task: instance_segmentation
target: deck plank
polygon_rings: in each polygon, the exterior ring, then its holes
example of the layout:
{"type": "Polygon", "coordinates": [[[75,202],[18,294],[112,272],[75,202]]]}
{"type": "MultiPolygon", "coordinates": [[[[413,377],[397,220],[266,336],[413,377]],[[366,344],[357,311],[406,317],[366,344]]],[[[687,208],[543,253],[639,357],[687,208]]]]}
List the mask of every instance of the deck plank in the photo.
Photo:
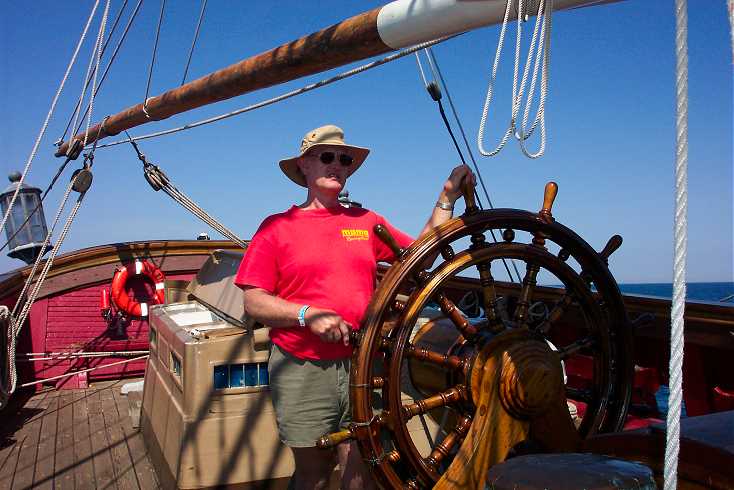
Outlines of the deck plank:
{"type": "Polygon", "coordinates": [[[127,442],[122,427],[122,421],[124,417],[127,417],[127,413],[119,414],[114,396],[114,391],[118,391],[123,383],[119,382],[105,388],[100,391],[104,419],[115,475],[117,487],[122,490],[138,490],[139,487],[134,469],[134,465],[127,448],[127,442]]]}
{"type": "Polygon", "coordinates": [[[84,490],[88,489],[92,489],[96,487],[94,473],[93,461],[87,401],[88,399],[88,390],[82,389],[74,390],[73,401],[73,416],[74,430],[73,434],[74,448],[74,474],[75,488],[84,490]]]}
{"type": "MultiPolygon", "coordinates": [[[[31,396],[22,406],[9,407],[5,410],[13,410],[12,415],[4,419],[0,432],[2,436],[0,440],[3,446],[0,450],[0,490],[13,488],[14,477],[19,467],[19,457],[22,448],[33,429],[34,425],[26,423],[37,414],[39,405],[48,394],[48,392],[43,392],[31,396]]],[[[22,394],[19,396],[28,396],[22,394]]]]}
{"type": "Polygon", "coordinates": [[[87,402],[89,419],[91,444],[96,488],[117,488],[112,458],[109,449],[109,443],[102,410],[102,403],[100,397],[101,387],[95,387],[88,390],[89,396],[87,402]]]}
{"type": "Polygon", "coordinates": [[[0,424],[0,490],[39,488],[50,488],[66,490],[79,489],[97,489],[147,490],[160,488],[153,466],[148,457],[142,434],[132,426],[127,397],[120,394],[121,380],[96,383],[88,389],[61,390],[47,389],[20,402],[0,424]]]}
{"type": "Polygon", "coordinates": [[[41,427],[33,481],[33,487],[40,490],[53,489],[54,469],[56,453],[58,410],[61,397],[57,391],[47,397],[47,402],[46,409],[41,420],[41,427]]]}
{"type": "Polygon", "coordinates": [[[11,484],[11,488],[18,489],[29,488],[33,486],[35,467],[37,458],[39,440],[42,426],[43,416],[52,398],[55,398],[53,390],[41,394],[35,407],[39,412],[24,423],[22,430],[23,435],[23,439],[19,449],[19,453],[17,462],[11,484]]]}
{"type": "Polygon", "coordinates": [[[118,411],[121,417],[123,431],[125,435],[127,444],[127,448],[134,465],[134,469],[140,488],[144,490],[152,489],[156,489],[160,487],[155,471],[147,455],[147,448],[144,443],[141,431],[133,427],[133,423],[129,413],[130,410],[128,396],[122,395],[118,389],[113,393],[118,411]],[[128,413],[128,417],[123,415],[128,413]]]}
{"type": "Polygon", "coordinates": [[[74,469],[75,465],[74,450],[74,426],[73,407],[74,393],[68,390],[64,390],[59,397],[58,414],[56,434],[56,446],[55,450],[56,454],[53,479],[54,488],[64,490],[73,490],[75,486],[74,469]]]}

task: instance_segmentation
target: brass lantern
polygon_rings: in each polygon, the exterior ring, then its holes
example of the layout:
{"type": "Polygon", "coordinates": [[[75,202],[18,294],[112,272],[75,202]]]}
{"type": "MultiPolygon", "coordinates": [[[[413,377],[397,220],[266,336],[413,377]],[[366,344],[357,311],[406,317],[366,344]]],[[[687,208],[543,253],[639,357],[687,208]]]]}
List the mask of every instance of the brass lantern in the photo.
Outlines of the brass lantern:
{"type": "MultiPolygon", "coordinates": [[[[42,190],[19,182],[22,175],[18,172],[12,172],[8,177],[11,183],[0,195],[0,206],[3,217],[6,213],[16,189],[20,186],[20,190],[6,223],[5,229],[9,250],[8,255],[13,258],[18,258],[29,264],[35,261],[39,254],[47,234],[47,228],[40,196],[42,190]]],[[[50,250],[50,245],[46,251],[50,250]]]]}

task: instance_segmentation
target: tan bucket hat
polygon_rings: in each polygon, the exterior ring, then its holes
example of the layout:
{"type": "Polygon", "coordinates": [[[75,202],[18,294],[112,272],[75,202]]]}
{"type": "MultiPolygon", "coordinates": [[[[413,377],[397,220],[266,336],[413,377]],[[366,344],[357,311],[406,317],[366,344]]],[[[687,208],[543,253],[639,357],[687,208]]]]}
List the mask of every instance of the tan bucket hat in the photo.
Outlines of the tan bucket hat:
{"type": "Polygon", "coordinates": [[[297,165],[298,160],[307,152],[315,148],[326,146],[343,146],[347,148],[349,154],[353,157],[353,162],[348,169],[348,176],[352,175],[361,165],[369,154],[370,149],[345,144],[344,139],[344,133],[342,129],[334,125],[326,125],[309,131],[302,139],[299,156],[279,161],[280,169],[294,182],[303,187],[307,187],[306,181],[305,177],[297,165]]]}

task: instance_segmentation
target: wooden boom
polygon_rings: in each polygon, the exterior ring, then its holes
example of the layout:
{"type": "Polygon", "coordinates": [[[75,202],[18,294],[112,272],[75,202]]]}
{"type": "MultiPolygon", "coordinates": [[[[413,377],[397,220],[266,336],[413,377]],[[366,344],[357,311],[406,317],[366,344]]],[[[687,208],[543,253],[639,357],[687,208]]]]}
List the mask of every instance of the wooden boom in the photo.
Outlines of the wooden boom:
{"type": "MultiPolygon", "coordinates": [[[[353,62],[438,38],[502,22],[506,4],[504,0],[397,0],[380,7],[360,14],[286,44],[246,59],[157,96],[150,97],[145,105],[141,103],[124,110],[91,127],[88,132],[87,144],[152,121],[157,121],[202,106],[334,68],[353,62]]],[[[605,0],[555,0],[554,11],[609,2],[605,0]]],[[[76,158],[81,145],[71,145],[77,154],[69,154],[70,141],[59,146],[56,157],[69,156],[76,158]]],[[[84,141],[85,133],[78,133],[72,140],[84,141]]]]}

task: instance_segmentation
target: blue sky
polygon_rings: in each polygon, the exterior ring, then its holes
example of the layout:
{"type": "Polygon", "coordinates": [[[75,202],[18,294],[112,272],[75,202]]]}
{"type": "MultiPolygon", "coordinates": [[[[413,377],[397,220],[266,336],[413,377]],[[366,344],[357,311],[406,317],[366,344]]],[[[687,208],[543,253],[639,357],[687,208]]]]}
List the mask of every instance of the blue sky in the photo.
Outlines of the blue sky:
{"type": "MultiPolygon", "coordinates": [[[[497,157],[478,161],[495,206],[539,210],[544,182],[555,179],[561,187],[553,214],[599,250],[614,232],[626,240],[609,265],[619,282],[667,282],[671,280],[674,146],[674,20],[672,0],[630,0],[616,4],[555,14],[547,111],[548,149],[543,159],[527,160],[513,142],[497,157]]],[[[143,151],[166,171],[177,186],[244,238],[249,238],[265,216],[282,210],[305,197],[277,168],[277,160],[295,154],[304,131],[329,122],[345,128],[347,141],[372,148],[372,155],[348,184],[352,196],[413,235],[421,229],[447,174],[459,160],[433,103],[424,90],[413,57],[407,58],[274,106],[208,126],[140,143],[143,151]]],[[[689,2],[690,114],[689,193],[689,281],[733,281],[732,190],[732,57],[725,1],[696,0],[689,2]]],[[[85,1],[63,3],[39,1],[26,5],[6,3],[0,25],[0,160],[3,175],[24,165],[93,2],[85,1]]],[[[165,196],[152,191],[143,179],[140,164],[128,144],[96,152],[94,182],[62,251],[118,241],[190,238],[208,229],[165,196]]],[[[273,2],[268,1],[228,2],[210,0],[188,78],[192,79],[381,4],[373,1],[273,2]]],[[[434,49],[472,144],[475,138],[500,28],[490,27],[462,36],[434,49]]],[[[147,0],[95,104],[94,120],[143,100],[160,2],[147,0]]],[[[199,0],[168,2],[150,93],[158,94],[180,83],[200,6],[199,0]]],[[[44,189],[61,161],[53,157],[52,143],[60,136],[79,93],[92,44],[89,36],[27,181],[44,189]]],[[[323,78],[324,74],[254,93],[132,130],[137,135],[225,112],[323,78]]],[[[501,133],[508,118],[515,28],[503,55],[488,132],[488,146],[501,133]]],[[[59,183],[45,204],[47,220],[52,218],[64,186],[59,183]]],[[[0,273],[23,265],[2,255],[0,273]]],[[[112,3],[111,17],[120,9],[120,0],[112,3]]]]}

